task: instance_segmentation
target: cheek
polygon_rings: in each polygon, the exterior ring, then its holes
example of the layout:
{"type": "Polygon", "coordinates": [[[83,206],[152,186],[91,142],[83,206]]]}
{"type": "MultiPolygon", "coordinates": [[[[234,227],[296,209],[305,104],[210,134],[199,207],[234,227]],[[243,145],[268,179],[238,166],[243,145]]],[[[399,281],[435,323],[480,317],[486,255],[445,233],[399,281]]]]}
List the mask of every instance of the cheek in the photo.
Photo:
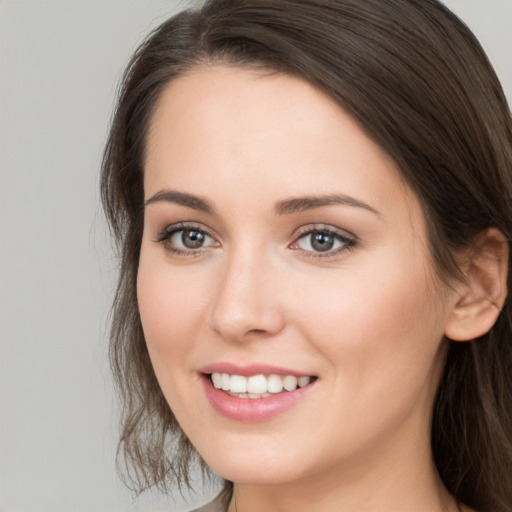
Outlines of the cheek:
{"type": "Polygon", "coordinates": [[[348,268],[340,270],[339,279],[327,279],[323,282],[310,283],[306,288],[308,293],[302,295],[301,303],[294,308],[303,313],[302,325],[309,339],[314,340],[334,366],[342,369],[341,375],[358,376],[368,382],[377,382],[379,378],[392,380],[398,375],[403,379],[414,378],[414,371],[427,373],[441,341],[444,329],[444,314],[441,302],[420,258],[405,258],[401,260],[391,254],[374,260],[379,264],[362,264],[360,268],[348,268]]]}
{"type": "Polygon", "coordinates": [[[363,273],[354,268],[341,272],[338,280],[327,279],[322,283],[310,284],[300,300],[296,298],[295,310],[304,314],[296,317],[304,336],[322,357],[325,380],[338,406],[326,412],[320,405],[315,413],[327,419],[320,428],[320,436],[332,439],[332,425],[343,425],[344,436],[340,436],[340,444],[350,438],[348,445],[355,447],[378,436],[397,431],[414,410],[420,424],[427,423],[444,359],[440,348],[443,332],[443,308],[424,269],[403,261],[393,267],[366,266],[363,273]]]}
{"type": "Polygon", "coordinates": [[[190,394],[194,389],[197,393],[198,378],[196,370],[192,365],[194,350],[198,349],[194,342],[198,337],[200,328],[205,322],[203,312],[208,299],[204,279],[193,279],[183,267],[172,267],[161,257],[151,258],[152,254],[141,254],[137,283],[137,293],[142,325],[151,362],[161,389],[174,414],[178,419],[200,417],[202,412],[196,400],[191,400],[190,394]]]}
{"type": "Polygon", "coordinates": [[[191,342],[195,337],[203,322],[203,316],[204,306],[207,300],[205,281],[200,278],[193,279],[181,268],[173,268],[160,260],[153,261],[142,252],[137,281],[137,293],[140,315],[146,341],[155,370],[158,377],[160,369],[183,366],[182,358],[194,346],[191,342]]]}

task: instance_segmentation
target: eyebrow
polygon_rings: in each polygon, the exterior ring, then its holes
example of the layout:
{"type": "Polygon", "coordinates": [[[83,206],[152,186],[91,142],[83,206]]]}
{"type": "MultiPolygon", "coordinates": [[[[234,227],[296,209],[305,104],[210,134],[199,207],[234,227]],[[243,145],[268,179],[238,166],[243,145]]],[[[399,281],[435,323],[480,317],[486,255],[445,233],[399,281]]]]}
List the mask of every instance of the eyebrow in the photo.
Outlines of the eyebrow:
{"type": "Polygon", "coordinates": [[[362,201],[347,195],[341,194],[329,194],[331,195],[311,196],[292,198],[278,202],[275,208],[276,213],[280,215],[285,215],[305,211],[311,209],[334,205],[341,205],[361,208],[369,211],[380,217],[381,215],[379,211],[362,201]]]}
{"type": "MultiPolygon", "coordinates": [[[[331,195],[308,196],[286,199],[277,203],[274,210],[279,215],[286,215],[326,206],[339,205],[361,208],[371,212],[380,217],[382,215],[375,208],[362,201],[347,195],[341,194],[329,194],[331,195]]],[[[210,214],[216,214],[215,209],[211,203],[205,199],[192,194],[171,190],[165,189],[158,192],[145,201],[145,206],[159,202],[170,202],[210,214]]]]}
{"type": "Polygon", "coordinates": [[[158,192],[145,201],[145,206],[159,202],[169,202],[177,204],[210,214],[214,214],[215,210],[209,201],[203,198],[190,194],[166,189],[158,192]]]}

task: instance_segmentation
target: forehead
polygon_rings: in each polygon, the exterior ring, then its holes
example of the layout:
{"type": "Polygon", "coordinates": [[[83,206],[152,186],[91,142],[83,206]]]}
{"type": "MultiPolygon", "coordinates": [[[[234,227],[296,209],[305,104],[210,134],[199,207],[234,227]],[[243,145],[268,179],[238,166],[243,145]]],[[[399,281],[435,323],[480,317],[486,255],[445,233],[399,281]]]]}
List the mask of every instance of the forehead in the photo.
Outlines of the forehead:
{"type": "Polygon", "coordinates": [[[225,66],[210,66],[196,69],[173,81],[164,89],[151,122],[148,140],[148,155],[154,154],[164,145],[179,140],[184,149],[192,147],[194,141],[201,141],[203,153],[212,150],[218,152],[221,148],[226,152],[225,156],[258,147],[262,159],[277,149],[284,156],[292,143],[291,132],[293,128],[295,137],[307,135],[311,140],[308,146],[312,149],[319,136],[325,145],[329,127],[338,113],[337,107],[324,95],[305,81],[283,74],[261,72],[225,66]]]}
{"type": "Polygon", "coordinates": [[[219,65],[195,69],[171,82],[163,91],[152,119],[148,133],[144,180],[146,197],[157,192],[159,188],[168,187],[207,196],[217,195],[220,201],[245,196],[258,205],[286,197],[316,193],[320,194],[337,193],[349,194],[371,202],[380,210],[392,204],[402,207],[407,214],[418,207],[416,198],[404,183],[395,162],[361,128],[358,123],[325,94],[302,79],[282,74],[261,72],[219,65]]]}

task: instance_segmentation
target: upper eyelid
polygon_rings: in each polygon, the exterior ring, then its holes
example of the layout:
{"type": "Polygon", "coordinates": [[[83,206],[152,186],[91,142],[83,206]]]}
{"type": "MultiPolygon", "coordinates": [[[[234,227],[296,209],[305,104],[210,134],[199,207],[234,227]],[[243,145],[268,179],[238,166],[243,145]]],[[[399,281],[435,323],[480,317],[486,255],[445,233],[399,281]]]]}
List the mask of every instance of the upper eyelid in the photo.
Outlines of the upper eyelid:
{"type": "Polygon", "coordinates": [[[303,226],[297,230],[295,232],[293,236],[294,241],[303,236],[309,234],[313,232],[327,232],[331,234],[336,235],[356,241],[358,240],[358,237],[349,231],[344,229],[338,228],[334,226],[326,224],[313,224],[303,226]]]}
{"type": "Polygon", "coordinates": [[[175,233],[183,230],[192,229],[203,232],[210,237],[216,240],[218,239],[211,233],[210,228],[199,223],[185,221],[167,225],[162,229],[158,231],[156,237],[155,242],[163,241],[175,233]]]}

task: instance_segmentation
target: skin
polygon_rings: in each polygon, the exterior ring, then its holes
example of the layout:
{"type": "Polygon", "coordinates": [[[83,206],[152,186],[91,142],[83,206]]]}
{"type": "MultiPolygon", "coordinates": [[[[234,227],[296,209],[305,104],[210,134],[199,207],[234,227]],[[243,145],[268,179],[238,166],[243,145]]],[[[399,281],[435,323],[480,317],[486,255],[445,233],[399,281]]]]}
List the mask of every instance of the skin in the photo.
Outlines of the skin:
{"type": "Polygon", "coordinates": [[[456,511],[455,503],[438,480],[432,460],[429,441],[432,405],[442,369],[446,347],[442,336],[458,298],[456,286],[449,288],[437,281],[426,243],[425,220],[417,198],[404,183],[393,160],[361,130],[356,122],[322,93],[298,78],[215,65],[196,69],[170,83],[162,95],[148,133],[144,183],[146,207],[138,280],[138,302],[149,353],[161,388],[181,426],[209,466],[236,485],[230,511],[242,512],[271,511],[456,511]],[[225,418],[212,409],[203,390],[199,368],[218,361],[240,364],[273,364],[319,377],[313,389],[290,410],[264,422],[244,423],[225,418]],[[284,214],[275,212],[276,203],[293,197],[345,194],[369,206],[332,204],[284,214]],[[162,231],[181,222],[208,233],[204,247],[175,253],[181,234],[162,241],[162,231]],[[333,251],[315,252],[305,231],[317,228],[334,230],[355,242],[350,247],[339,241],[333,251]],[[198,196],[212,205],[214,213],[154,197],[165,189],[198,196]]]}

